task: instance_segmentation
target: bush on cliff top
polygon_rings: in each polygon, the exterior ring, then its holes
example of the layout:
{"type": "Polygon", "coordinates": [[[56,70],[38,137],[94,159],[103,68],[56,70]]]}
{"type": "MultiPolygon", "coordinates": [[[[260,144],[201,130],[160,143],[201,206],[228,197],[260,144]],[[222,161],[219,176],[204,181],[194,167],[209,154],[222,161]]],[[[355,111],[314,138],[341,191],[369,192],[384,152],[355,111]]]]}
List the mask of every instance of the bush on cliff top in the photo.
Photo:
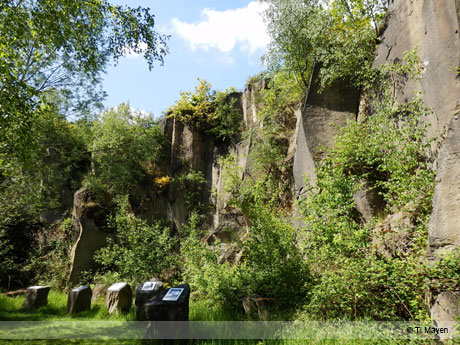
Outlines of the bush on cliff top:
{"type": "Polygon", "coordinates": [[[206,133],[213,136],[219,141],[226,142],[233,138],[240,130],[242,117],[240,112],[235,106],[237,99],[231,95],[236,91],[233,87],[223,92],[218,92],[212,89],[211,84],[205,80],[198,79],[199,83],[195,88],[195,92],[181,92],[181,98],[172,106],[168,110],[169,116],[173,117],[182,123],[196,129],[202,130],[206,133]]]}

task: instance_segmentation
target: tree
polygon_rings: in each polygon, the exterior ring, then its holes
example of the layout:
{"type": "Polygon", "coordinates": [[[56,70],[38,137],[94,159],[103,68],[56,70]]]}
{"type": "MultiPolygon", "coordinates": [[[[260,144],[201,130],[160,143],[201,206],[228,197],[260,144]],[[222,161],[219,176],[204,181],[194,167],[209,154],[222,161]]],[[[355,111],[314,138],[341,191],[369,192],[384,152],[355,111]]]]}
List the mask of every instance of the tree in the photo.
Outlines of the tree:
{"type": "Polygon", "coordinates": [[[92,170],[86,180],[86,185],[97,194],[108,194],[112,197],[118,194],[128,194],[133,186],[147,177],[153,180],[159,172],[159,162],[165,155],[166,140],[157,123],[153,121],[151,117],[131,109],[129,104],[121,104],[117,107],[109,109],[102,114],[99,120],[95,121],[92,125],[93,140],[90,148],[92,156],[92,170]]]}
{"type": "Polygon", "coordinates": [[[61,99],[61,111],[68,115],[89,114],[94,107],[98,107],[104,94],[99,86],[101,75],[111,60],[115,62],[130,51],[143,54],[151,69],[155,61],[163,62],[163,57],[168,52],[165,42],[167,37],[154,32],[154,16],[145,8],[132,8],[112,5],[106,0],[75,1],[57,0],[0,0],[0,162],[5,162],[12,156],[24,158],[34,142],[33,124],[50,103],[49,93],[59,94],[61,99]]]}
{"type": "Polygon", "coordinates": [[[283,68],[295,73],[296,77],[303,88],[308,88],[310,70],[315,63],[321,65],[320,80],[323,87],[338,79],[347,77],[359,86],[371,66],[377,35],[377,26],[385,10],[384,0],[263,0],[270,4],[264,14],[272,40],[265,58],[265,62],[271,70],[275,70],[283,68]]]}
{"type": "Polygon", "coordinates": [[[241,122],[241,114],[235,105],[236,101],[235,94],[236,90],[232,87],[224,91],[217,91],[213,90],[210,83],[205,80],[198,79],[199,83],[195,88],[195,92],[181,92],[181,98],[173,105],[168,110],[169,116],[173,117],[182,123],[194,128],[203,130],[207,134],[212,136],[217,140],[223,142],[231,140],[240,128],[241,122]]]}

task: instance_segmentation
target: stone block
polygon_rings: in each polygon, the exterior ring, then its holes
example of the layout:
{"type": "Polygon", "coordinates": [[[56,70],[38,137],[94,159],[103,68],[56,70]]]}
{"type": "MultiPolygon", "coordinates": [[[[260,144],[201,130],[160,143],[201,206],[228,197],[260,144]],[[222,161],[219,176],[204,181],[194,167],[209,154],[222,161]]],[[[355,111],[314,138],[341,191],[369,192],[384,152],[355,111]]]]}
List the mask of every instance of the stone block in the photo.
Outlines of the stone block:
{"type": "Polygon", "coordinates": [[[168,290],[165,294],[162,294],[154,298],[145,304],[144,308],[147,320],[150,321],[189,321],[189,307],[190,289],[189,284],[182,284],[168,290]]]}
{"type": "Polygon", "coordinates": [[[120,282],[112,285],[108,288],[106,298],[106,306],[110,314],[111,313],[120,312],[125,313],[129,312],[132,302],[132,292],[131,288],[129,284],[125,282],[120,282]]]}
{"type": "Polygon", "coordinates": [[[96,302],[100,300],[99,299],[103,298],[105,299],[107,291],[108,286],[105,284],[96,284],[92,292],[92,302],[96,302]]]}
{"type": "Polygon", "coordinates": [[[32,309],[48,305],[48,294],[50,290],[50,286],[33,286],[28,288],[27,287],[27,291],[25,300],[20,309],[32,309]]]}
{"type": "Polygon", "coordinates": [[[137,320],[145,320],[146,318],[144,307],[145,303],[154,298],[160,295],[164,295],[164,291],[163,282],[158,279],[152,279],[137,286],[135,293],[135,312],[137,320]]]}
{"type": "Polygon", "coordinates": [[[354,193],[353,197],[356,207],[356,208],[361,215],[364,221],[367,222],[371,220],[374,217],[383,212],[385,206],[383,198],[376,189],[367,188],[365,189],[361,189],[354,193]]]}
{"type": "Polygon", "coordinates": [[[91,306],[92,291],[90,286],[81,286],[74,289],[69,292],[67,304],[67,313],[74,314],[83,311],[90,310],[91,306]]]}

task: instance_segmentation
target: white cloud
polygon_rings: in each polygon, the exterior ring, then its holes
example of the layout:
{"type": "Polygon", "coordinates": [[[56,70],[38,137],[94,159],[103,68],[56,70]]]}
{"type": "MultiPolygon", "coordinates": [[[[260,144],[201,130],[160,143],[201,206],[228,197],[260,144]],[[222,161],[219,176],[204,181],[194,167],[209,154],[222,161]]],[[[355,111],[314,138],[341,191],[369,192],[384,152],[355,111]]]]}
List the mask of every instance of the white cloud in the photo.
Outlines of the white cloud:
{"type": "Polygon", "coordinates": [[[251,54],[260,49],[265,49],[270,40],[261,14],[267,5],[256,1],[251,1],[246,7],[237,9],[231,9],[223,11],[219,11],[208,9],[204,9],[201,14],[202,20],[197,24],[181,22],[178,18],[173,18],[171,23],[174,31],[190,43],[192,49],[201,48],[205,50],[215,48],[224,53],[228,53],[233,50],[238,43],[242,43],[242,49],[247,51],[251,54]]]}

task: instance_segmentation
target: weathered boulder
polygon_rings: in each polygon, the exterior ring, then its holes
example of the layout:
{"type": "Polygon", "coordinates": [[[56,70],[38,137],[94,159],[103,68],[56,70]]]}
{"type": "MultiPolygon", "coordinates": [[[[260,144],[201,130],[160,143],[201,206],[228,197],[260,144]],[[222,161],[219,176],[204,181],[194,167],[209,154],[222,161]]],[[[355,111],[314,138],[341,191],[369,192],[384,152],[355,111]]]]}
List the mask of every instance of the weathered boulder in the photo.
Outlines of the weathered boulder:
{"type": "Polygon", "coordinates": [[[414,244],[411,240],[414,227],[410,217],[410,212],[402,211],[397,213],[388,215],[383,221],[383,222],[376,225],[372,232],[372,244],[376,251],[380,254],[390,258],[393,257],[404,256],[410,253],[414,244]]]}
{"type": "Polygon", "coordinates": [[[103,298],[105,299],[108,287],[107,284],[96,284],[92,292],[92,302],[96,302],[100,300],[99,299],[103,298]]]}
{"type": "Polygon", "coordinates": [[[189,321],[189,307],[190,289],[189,284],[181,284],[170,289],[164,294],[159,295],[148,302],[144,305],[146,317],[148,321],[189,321]]]}
{"type": "MultiPolygon", "coordinates": [[[[439,328],[448,328],[450,332],[457,323],[457,319],[460,314],[460,292],[443,292],[438,295],[433,305],[430,310],[431,316],[435,322],[435,326],[439,328]]],[[[453,337],[452,331],[451,333],[440,333],[439,336],[441,340],[445,340],[453,337]]]]}
{"type": "Polygon", "coordinates": [[[364,221],[367,222],[380,213],[384,210],[384,201],[382,197],[378,192],[378,190],[369,188],[364,188],[354,193],[353,197],[355,204],[356,208],[361,215],[364,221]]]}
{"type": "Polygon", "coordinates": [[[129,312],[132,302],[132,291],[130,285],[124,282],[119,282],[121,283],[116,283],[110,286],[107,291],[106,300],[106,306],[110,314],[111,313],[120,312],[125,313],[129,312]]]}
{"type": "Polygon", "coordinates": [[[145,320],[146,318],[144,306],[148,301],[155,297],[159,296],[160,294],[164,294],[163,282],[156,278],[153,278],[146,282],[137,286],[135,293],[135,312],[137,320],[145,320]]]}
{"type": "Polygon", "coordinates": [[[91,201],[91,197],[89,191],[84,188],[82,188],[75,193],[74,198],[73,221],[75,231],[78,237],[71,251],[71,260],[72,264],[69,279],[69,285],[73,285],[78,284],[82,272],[97,268],[97,265],[93,258],[94,253],[106,245],[108,235],[103,231],[101,222],[105,222],[106,216],[102,207],[91,201]]]}
{"type": "Polygon", "coordinates": [[[67,308],[67,313],[74,314],[83,311],[90,310],[91,304],[92,292],[90,286],[86,285],[87,286],[81,286],[77,288],[71,290],[68,295],[67,308]]]}
{"type": "Polygon", "coordinates": [[[25,300],[22,305],[20,309],[32,309],[48,305],[48,295],[50,290],[50,286],[33,286],[27,288],[27,292],[25,300]]]}

